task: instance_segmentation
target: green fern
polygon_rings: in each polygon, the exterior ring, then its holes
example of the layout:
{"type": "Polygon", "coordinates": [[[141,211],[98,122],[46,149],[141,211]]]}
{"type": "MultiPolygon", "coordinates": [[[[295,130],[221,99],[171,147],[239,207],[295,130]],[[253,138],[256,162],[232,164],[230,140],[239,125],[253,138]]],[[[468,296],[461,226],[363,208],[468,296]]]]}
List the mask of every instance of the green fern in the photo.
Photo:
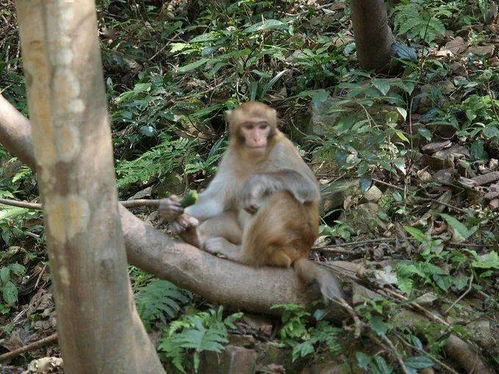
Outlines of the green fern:
{"type": "Polygon", "coordinates": [[[117,182],[118,188],[123,188],[138,183],[143,183],[147,182],[153,178],[160,178],[171,173],[177,168],[187,163],[191,163],[199,157],[195,152],[196,140],[184,138],[174,140],[170,140],[168,137],[164,136],[161,143],[135,160],[121,162],[117,164],[118,181],[117,182]]]}
{"type": "Polygon", "coordinates": [[[159,320],[166,324],[166,316],[172,318],[176,317],[182,305],[190,301],[191,297],[190,293],[177,287],[173,284],[165,280],[155,280],[142,287],[138,288],[135,298],[138,312],[146,327],[150,329],[152,321],[159,320]]]}
{"type": "Polygon", "coordinates": [[[193,365],[196,372],[198,371],[200,362],[200,354],[206,351],[210,351],[219,353],[224,349],[224,345],[228,342],[228,333],[227,328],[235,329],[234,321],[242,317],[242,313],[234,313],[223,320],[223,308],[221,307],[217,310],[210,310],[207,312],[200,312],[196,314],[184,316],[180,319],[171,323],[165,331],[160,343],[159,348],[178,370],[185,373],[185,354],[189,351],[193,353],[193,365]]]}
{"type": "Polygon", "coordinates": [[[415,2],[396,6],[394,22],[398,35],[406,34],[407,38],[417,41],[425,41],[429,43],[433,42],[437,37],[445,34],[445,26],[436,16],[444,14],[441,11],[436,13],[415,2]]]}

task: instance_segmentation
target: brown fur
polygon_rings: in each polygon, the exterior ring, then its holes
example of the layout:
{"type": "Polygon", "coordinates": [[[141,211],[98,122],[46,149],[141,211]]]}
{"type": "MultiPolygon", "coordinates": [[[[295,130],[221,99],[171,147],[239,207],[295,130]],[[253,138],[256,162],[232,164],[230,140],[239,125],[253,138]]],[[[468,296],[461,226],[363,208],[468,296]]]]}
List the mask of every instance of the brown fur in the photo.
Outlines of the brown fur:
{"type": "Polygon", "coordinates": [[[242,245],[243,258],[241,258],[242,262],[251,265],[291,266],[298,258],[307,258],[310,250],[317,236],[319,223],[318,203],[311,203],[301,204],[287,191],[280,191],[273,194],[258,211],[244,230],[242,245]]]}
{"type": "MultiPolygon", "coordinates": [[[[335,278],[330,272],[307,260],[312,246],[318,234],[319,222],[319,190],[317,180],[310,169],[301,158],[293,145],[277,128],[277,116],[275,110],[262,103],[248,102],[227,114],[231,136],[230,145],[219,166],[217,174],[206,190],[200,194],[198,202],[189,208],[173,223],[182,228],[179,233],[188,243],[200,245],[209,252],[222,254],[231,260],[254,266],[266,265],[284,267],[294,266],[299,276],[307,283],[319,282],[323,296],[328,298],[341,297],[335,278]],[[244,125],[249,136],[260,136],[265,133],[263,152],[256,152],[249,146],[241,129],[244,125]],[[193,220],[189,216],[195,217],[203,223],[193,232],[193,220]],[[259,127],[262,123],[268,124],[271,128],[259,127]]],[[[178,215],[178,201],[168,200],[162,208],[168,218],[178,215]]]]}

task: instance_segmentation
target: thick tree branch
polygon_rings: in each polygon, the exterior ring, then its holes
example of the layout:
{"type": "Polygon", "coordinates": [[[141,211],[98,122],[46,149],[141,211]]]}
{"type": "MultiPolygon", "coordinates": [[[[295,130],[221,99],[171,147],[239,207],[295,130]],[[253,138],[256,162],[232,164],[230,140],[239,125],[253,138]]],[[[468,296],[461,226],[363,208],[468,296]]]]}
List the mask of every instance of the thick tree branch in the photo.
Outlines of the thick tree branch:
{"type": "Polygon", "coordinates": [[[26,118],[19,112],[0,94],[0,143],[11,153],[17,157],[28,166],[34,169],[35,165],[35,160],[32,146],[31,127],[29,120],[26,118]]]}

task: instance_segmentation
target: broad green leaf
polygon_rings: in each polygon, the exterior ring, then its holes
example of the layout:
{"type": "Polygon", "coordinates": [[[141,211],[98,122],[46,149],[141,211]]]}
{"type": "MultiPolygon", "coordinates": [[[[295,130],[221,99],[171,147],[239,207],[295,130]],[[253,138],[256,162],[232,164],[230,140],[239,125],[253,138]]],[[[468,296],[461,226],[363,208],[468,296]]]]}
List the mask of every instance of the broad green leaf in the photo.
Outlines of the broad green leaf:
{"type": "Polygon", "coordinates": [[[389,92],[390,88],[390,82],[387,80],[377,79],[373,79],[372,84],[384,95],[385,95],[389,92]]]}
{"type": "Polygon", "coordinates": [[[470,230],[469,231],[467,227],[452,216],[445,214],[441,213],[443,214],[440,214],[445,220],[449,226],[453,229],[453,239],[458,242],[464,241],[465,240],[469,237],[476,231],[477,227],[475,227],[470,230]]]}
{"type": "Polygon", "coordinates": [[[487,138],[499,137],[499,124],[495,123],[497,124],[490,125],[486,127],[482,130],[484,136],[487,138]]]}
{"type": "Polygon", "coordinates": [[[208,32],[197,36],[190,40],[190,43],[204,42],[209,41],[218,40],[220,37],[220,33],[216,31],[211,31],[213,32],[208,32]]]}
{"type": "Polygon", "coordinates": [[[395,167],[399,170],[405,175],[407,171],[406,169],[405,160],[403,159],[397,159],[393,162],[395,167]]]}
{"type": "Polygon", "coordinates": [[[415,369],[422,369],[427,368],[433,366],[433,362],[429,357],[425,356],[412,356],[414,357],[409,357],[405,362],[405,366],[415,369]]]}
{"type": "Polygon", "coordinates": [[[426,234],[425,234],[420,230],[414,227],[406,226],[404,226],[404,229],[415,239],[419,242],[421,243],[425,243],[428,242],[429,239],[426,234]]]}
{"type": "Polygon", "coordinates": [[[177,72],[182,74],[196,69],[200,67],[205,64],[211,60],[210,58],[203,58],[199,60],[184,66],[178,68],[177,71],[177,72]]]}
{"type": "Polygon", "coordinates": [[[26,272],[26,267],[18,263],[14,263],[10,265],[9,266],[10,270],[15,274],[19,276],[21,276],[25,274],[26,272]]]}
{"type": "Polygon", "coordinates": [[[6,284],[9,280],[10,282],[10,268],[6,267],[2,267],[1,269],[0,267],[0,279],[1,283],[6,284]]]}
{"type": "Polygon", "coordinates": [[[300,92],[297,96],[300,97],[310,97],[312,100],[312,104],[316,106],[321,103],[325,101],[329,96],[329,92],[323,89],[320,89],[316,90],[309,90],[300,92]]]}
{"type": "Polygon", "coordinates": [[[425,128],[419,128],[418,131],[419,134],[427,140],[430,141],[432,138],[432,132],[425,128]]]}
{"type": "Polygon", "coordinates": [[[12,282],[8,281],[2,288],[2,294],[3,298],[8,305],[12,305],[16,303],[18,300],[18,291],[16,286],[12,282]]]}
{"type": "Polygon", "coordinates": [[[390,327],[390,325],[384,322],[381,316],[374,315],[370,320],[370,326],[373,330],[375,332],[380,336],[385,336],[390,327]]]}
{"type": "Polygon", "coordinates": [[[409,140],[402,131],[398,130],[395,131],[395,132],[398,137],[403,141],[407,143],[411,142],[409,140]]]}
{"type": "Polygon", "coordinates": [[[478,139],[472,143],[470,147],[470,151],[471,155],[474,160],[486,160],[488,159],[488,155],[484,147],[484,142],[482,139],[478,139]]]}
{"type": "Polygon", "coordinates": [[[385,360],[382,356],[378,355],[374,357],[373,374],[389,374],[393,373],[393,369],[389,367],[385,360]]]}
{"type": "Polygon", "coordinates": [[[170,52],[174,53],[180,51],[181,51],[191,46],[187,43],[172,43],[171,46],[170,52]]]}
{"type": "Polygon", "coordinates": [[[396,107],[396,109],[400,114],[403,118],[405,121],[407,118],[407,113],[406,109],[400,107],[396,107]]]}
{"type": "Polygon", "coordinates": [[[154,135],[155,135],[156,132],[153,126],[148,125],[146,126],[141,126],[139,130],[143,135],[150,137],[154,135]]]}
{"type": "Polygon", "coordinates": [[[492,251],[488,253],[480,256],[478,256],[473,260],[471,265],[475,268],[488,269],[499,269],[499,257],[498,252],[494,251],[492,251]]]}
{"type": "Polygon", "coordinates": [[[247,27],[244,31],[244,32],[249,33],[254,33],[258,31],[262,31],[274,29],[287,29],[288,25],[285,23],[279,20],[273,19],[269,19],[254,24],[254,25],[247,27]]]}
{"type": "Polygon", "coordinates": [[[406,294],[410,294],[414,288],[414,282],[412,279],[403,277],[397,277],[397,286],[400,290],[406,294]]]}
{"type": "Polygon", "coordinates": [[[16,207],[10,208],[11,207],[5,208],[2,207],[2,210],[0,210],[0,222],[9,218],[13,218],[24,215],[25,214],[29,212],[29,210],[25,208],[16,207]]]}
{"type": "Polygon", "coordinates": [[[454,277],[452,281],[454,287],[459,291],[464,290],[467,285],[468,285],[469,279],[469,278],[464,276],[462,277],[454,277]]]}
{"type": "Polygon", "coordinates": [[[146,92],[150,91],[152,87],[151,83],[138,83],[134,86],[133,90],[135,93],[142,92],[146,92]]]}
{"type": "Polygon", "coordinates": [[[364,369],[368,369],[369,365],[369,364],[371,361],[371,357],[362,352],[358,351],[355,354],[357,362],[360,368],[364,369]]]}
{"type": "Polygon", "coordinates": [[[359,180],[359,185],[362,192],[367,192],[371,187],[373,183],[372,178],[368,177],[361,177],[359,180]]]}
{"type": "Polygon", "coordinates": [[[294,347],[292,353],[292,361],[294,361],[299,358],[302,358],[314,352],[314,347],[309,340],[299,344],[294,347]]]}

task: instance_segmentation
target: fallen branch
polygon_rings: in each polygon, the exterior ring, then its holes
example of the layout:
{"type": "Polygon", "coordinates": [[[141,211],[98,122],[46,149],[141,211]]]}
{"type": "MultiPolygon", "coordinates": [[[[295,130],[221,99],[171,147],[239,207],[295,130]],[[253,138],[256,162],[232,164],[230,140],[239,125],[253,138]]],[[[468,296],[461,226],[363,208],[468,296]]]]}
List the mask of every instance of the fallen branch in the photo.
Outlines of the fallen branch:
{"type": "Polygon", "coordinates": [[[483,185],[488,184],[497,180],[499,180],[499,171],[494,171],[496,172],[491,172],[487,174],[480,175],[471,179],[474,183],[475,186],[479,186],[483,185]]]}
{"type": "Polygon", "coordinates": [[[58,338],[57,332],[49,336],[14,350],[0,355],[0,362],[12,359],[24,353],[41,347],[48,344],[55,342],[58,338]]]}

